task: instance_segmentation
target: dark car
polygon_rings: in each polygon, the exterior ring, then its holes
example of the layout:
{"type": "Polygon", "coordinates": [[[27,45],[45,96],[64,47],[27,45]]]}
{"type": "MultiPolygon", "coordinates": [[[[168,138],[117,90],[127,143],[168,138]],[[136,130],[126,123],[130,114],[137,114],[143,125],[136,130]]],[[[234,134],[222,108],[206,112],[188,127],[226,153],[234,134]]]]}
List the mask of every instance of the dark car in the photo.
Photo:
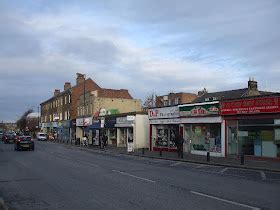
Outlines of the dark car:
{"type": "Polygon", "coordinates": [[[14,147],[16,151],[24,149],[33,150],[33,152],[35,148],[34,146],[34,142],[32,138],[30,137],[32,136],[18,136],[17,140],[15,142],[14,147]]]}
{"type": "Polygon", "coordinates": [[[2,137],[2,141],[3,139],[4,143],[8,144],[6,143],[15,143],[13,142],[17,139],[17,135],[13,132],[5,132],[3,136],[2,137]]]}

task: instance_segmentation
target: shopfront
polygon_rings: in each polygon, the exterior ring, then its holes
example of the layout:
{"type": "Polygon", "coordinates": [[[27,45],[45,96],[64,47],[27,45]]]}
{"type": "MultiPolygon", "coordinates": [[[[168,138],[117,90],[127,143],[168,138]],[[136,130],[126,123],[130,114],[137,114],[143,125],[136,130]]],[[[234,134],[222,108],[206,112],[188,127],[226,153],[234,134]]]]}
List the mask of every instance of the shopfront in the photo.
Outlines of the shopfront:
{"type": "Polygon", "coordinates": [[[154,151],[162,150],[165,151],[176,151],[177,149],[175,145],[175,133],[180,131],[179,130],[179,126],[181,122],[181,120],[179,117],[179,110],[178,106],[175,106],[171,107],[166,107],[150,109],[148,111],[149,120],[150,128],[150,149],[154,151]]]}
{"type": "Polygon", "coordinates": [[[76,119],[76,139],[81,140],[83,138],[83,134],[87,134],[83,132],[86,132],[88,126],[92,125],[92,117],[86,117],[84,118],[80,118],[76,119]]]}
{"type": "Polygon", "coordinates": [[[131,144],[132,150],[142,148],[149,148],[149,124],[148,115],[145,113],[136,113],[132,115],[128,115],[116,118],[116,122],[115,127],[117,131],[117,147],[126,147],[131,144]]]}
{"type": "Polygon", "coordinates": [[[183,130],[183,136],[185,140],[184,147],[184,152],[190,152],[191,154],[204,155],[209,151],[211,156],[221,157],[225,157],[225,134],[224,130],[225,126],[225,123],[219,115],[219,101],[213,102],[207,102],[203,103],[191,104],[179,105],[179,114],[181,118],[180,122],[182,127],[181,130],[183,130]]]}
{"type": "Polygon", "coordinates": [[[99,119],[93,119],[92,121],[92,125],[88,126],[86,130],[87,138],[88,136],[89,145],[93,145],[97,146],[100,145],[100,141],[102,133],[101,132],[101,120],[99,119]]]}
{"type": "Polygon", "coordinates": [[[104,122],[104,126],[105,132],[108,137],[108,144],[113,146],[117,146],[117,128],[115,127],[116,121],[116,117],[106,117],[104,122]]]}
{"type": "Polygon", "coordinates": [[[128,121],[127,117],[117,117],[115,126],[117,129],[117,147],[127,147],[128,140],[129,141],[133,141],[134,137],[134,131],[133,127],[135,126],[135,119],[129,120],[128,121]]]}
{"type": "Polygon", "coordinates": [[[259,157],[280,158],[280,97],[278,96],[272,95],[270,96],[226,101],[223,101],[221,105],[221,113],[226,121],[226,129],[227,155],[238,155],[242,153],[251,156],[259,157]]]}

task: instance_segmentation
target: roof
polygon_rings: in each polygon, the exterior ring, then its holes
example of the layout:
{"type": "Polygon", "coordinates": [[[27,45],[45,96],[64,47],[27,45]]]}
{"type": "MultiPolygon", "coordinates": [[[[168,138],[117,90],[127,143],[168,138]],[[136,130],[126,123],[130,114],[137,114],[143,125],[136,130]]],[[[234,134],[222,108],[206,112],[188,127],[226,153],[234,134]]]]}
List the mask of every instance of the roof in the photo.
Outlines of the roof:
{"type": "MultiPolygon", "coordinates": [[[[241,89],[231,90],[225,91],[209,93],[206,93],[201,96],[197,97],[192,103],[201,103],[206,101],[205,99],[209,98],[210,100],[208,101],[217,100],[224,100],[231,99],[244,98],[244,97],[248,90],[248,88],[245,88],[241,89]]],[[[259,91],[259,93],[262,95],[260,96],[269,95],[273,94],[273,92],[259,91]]]]}
{"type": "Polygon", "coordinates": [[[113,98],[128,99],[133,99],[133,97],[129,94],[128,90],[124,89],[116,90],[117,89],[112,89],[100,88],[102,89],[98,90],[98,96],[101,97],[113,98]]]}

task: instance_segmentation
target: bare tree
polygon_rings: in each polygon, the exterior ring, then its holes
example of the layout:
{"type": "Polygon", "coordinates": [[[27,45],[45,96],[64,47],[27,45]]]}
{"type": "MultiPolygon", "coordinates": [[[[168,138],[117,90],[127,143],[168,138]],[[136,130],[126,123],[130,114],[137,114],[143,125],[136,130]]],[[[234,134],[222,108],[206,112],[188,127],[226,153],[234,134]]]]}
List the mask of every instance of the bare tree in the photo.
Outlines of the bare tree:
{"type": "Polygon", "coordinates": [[[18,128],[21,130],[24,130],[26,127],[26,123],[27,115],[33,112],[33,109],[28,109],[28,110],[24,112],[24,114],[19,118],[21,119],[18,119],[16,123],[18,128]]]}
{"type": "Polygon", "coordinates": [[[152,93],[148,95],[148,97],[147,95],[143,104],[144,109],[146,109],[151,108],[156,106],[156,99],[157,97],[155,93],[152,93]]]}

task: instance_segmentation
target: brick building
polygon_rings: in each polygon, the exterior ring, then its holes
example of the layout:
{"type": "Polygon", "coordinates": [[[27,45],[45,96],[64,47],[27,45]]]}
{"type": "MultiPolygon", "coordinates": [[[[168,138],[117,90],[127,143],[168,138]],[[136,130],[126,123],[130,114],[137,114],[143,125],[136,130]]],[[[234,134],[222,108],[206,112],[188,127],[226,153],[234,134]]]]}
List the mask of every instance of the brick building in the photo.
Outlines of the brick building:
{"type": "Polygon", "coordinates": [[[161,107],[170,106],[187,103],[190,103],[197,98],[197,96],[196,94],[180,92],[181,93],[169,93],[168,95],[158,96],[156,98],[156,107],[161,107]]]}
{"type": "MultiPolygon", "coordinates": [[[[84,74],[78,73],[76,75],[76,84],[71,87],[71,83],[67,82],[64,85],[64,91],[61,93],[59,89],[55,89],[53,96],[49,99],[41,103],[41,121],[42,125],[41,129],[46,133],[53,132],[57,133],[59,138],[63,140],[67,140],[76,138],[76,124],[79,128],[79,117],[83,117],[82,127],[85,123],[84,118],[86,113],[85,111],[87,108],[87,116],[94,116],[90,113],[89,109],[90,103],[92,107],[91,113],[95,113],[99,111],[103,104],[110,108],[111,101],[112,102],[116,103],[116,101],[132,100],[134,102],[133,107],[130,103],[128,111],[129,110],[137,111],[141,110],[141,105],[139,100],[134,100],[126,89],[122,89],[118,90],[102,88],[98,85],[90,78],[86,79],[84,74]],[[93,96],[98,96],[99,99],[92,100],[93,96]],[[85,94],[85,102],[83,98],[85,94]]],[[[123,109],[121,107],[123,103],[118,103],[119,109],[123,109]]]]}

